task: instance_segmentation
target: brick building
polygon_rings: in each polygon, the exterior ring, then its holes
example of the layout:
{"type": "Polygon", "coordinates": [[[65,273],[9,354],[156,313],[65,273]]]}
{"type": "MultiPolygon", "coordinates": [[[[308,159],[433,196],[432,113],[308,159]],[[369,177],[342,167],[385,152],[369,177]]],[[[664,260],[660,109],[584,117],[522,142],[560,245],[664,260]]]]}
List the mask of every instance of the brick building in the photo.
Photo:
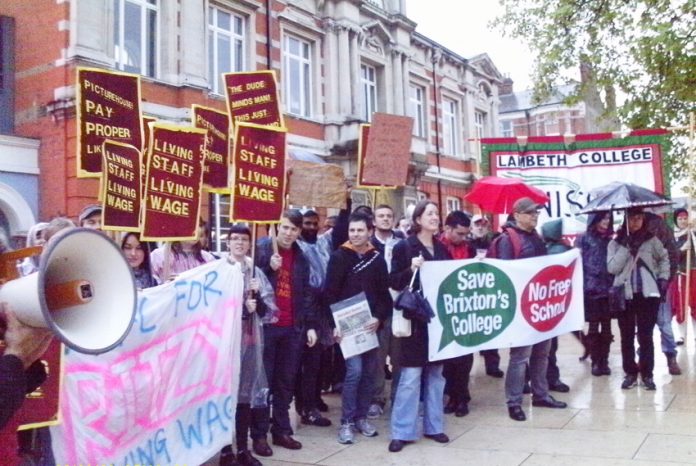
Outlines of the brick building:
{"type": "MultiPolygon", "coordinates": [[[[2,225],[14,235],[22,235],[33,222],[61,214],[75,217],[82,207],[96,199],[98,181],[76,178],[75,67],[84,65],[142,74],[143,114],[174,123],[189,124],[191,103],[225,109],[220,73],[273,68],[277,73],[289,132],[288,146],[291,157],[309,153],[342,166],[348,178],[355,179],[358,127],[376,111],[414,116],[412,158],[409,168],[409,186],[392,192],[382,191],[375,201],[369,191],[354,191],[355,203],[388,202],[400,213],[419,198],[428,197],[440,203],[443,211],[464,207],[462,198],[478,169],[479,137],[497,135],[499,98],[503,77],[486,54],[467,59],[416,32],[416,24],[406,16],[404,0],[27,0],[0,2],[0,205],[2,225]]],[[[204,207],[214,226],[226,214],[225,198],[211,197],[204,207]]]]}

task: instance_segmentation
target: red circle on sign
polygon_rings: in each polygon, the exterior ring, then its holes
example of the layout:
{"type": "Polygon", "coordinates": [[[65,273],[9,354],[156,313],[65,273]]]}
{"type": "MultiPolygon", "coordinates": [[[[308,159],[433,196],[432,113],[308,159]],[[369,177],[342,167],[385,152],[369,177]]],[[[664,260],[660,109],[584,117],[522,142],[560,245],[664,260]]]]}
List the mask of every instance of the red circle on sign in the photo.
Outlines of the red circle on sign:
{"type": "Polygon", "coordinates": [[[567,267],[556,265],[546,267],[531,279],[525,287],[520,304],[522,313],[526,321],[537,331],[546,332],[556,327],[566,314],[572,297],[572,276],[574,263],[567,267]]]}

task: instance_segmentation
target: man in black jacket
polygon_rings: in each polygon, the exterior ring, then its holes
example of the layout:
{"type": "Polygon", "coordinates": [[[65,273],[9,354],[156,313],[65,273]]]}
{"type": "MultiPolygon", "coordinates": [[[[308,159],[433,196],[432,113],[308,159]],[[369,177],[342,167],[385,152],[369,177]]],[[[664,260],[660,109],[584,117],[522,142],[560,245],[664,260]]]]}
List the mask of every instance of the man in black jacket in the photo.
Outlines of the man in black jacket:
{"type": "Polygon", "coordinates": [[[256,264],[266,274],[274,288],[276,303],[279,310],[276,320],[264,325],[264,364],[272,397],[272,420],[269,408],[253,410],[254,421],[251,431],[254,451],[261,456],[272,456],[272,450],[267,442],[266,435],[270,427],[274,445],[294,450],[300,449],[303,445],[292,437],[293,432],[289,418],[289,407],[294,391],[303,345],[314,346],[317,340],[316,326],[317,320],[315,301],[309,282],[310,273],[309,264],[297,243],[302,226],[302,214],[297,210],[289,210],[284,213],[278,228],[277,245],[276,253],[270,237],[264,238],[259,242],[256,254],[256,264]]]}

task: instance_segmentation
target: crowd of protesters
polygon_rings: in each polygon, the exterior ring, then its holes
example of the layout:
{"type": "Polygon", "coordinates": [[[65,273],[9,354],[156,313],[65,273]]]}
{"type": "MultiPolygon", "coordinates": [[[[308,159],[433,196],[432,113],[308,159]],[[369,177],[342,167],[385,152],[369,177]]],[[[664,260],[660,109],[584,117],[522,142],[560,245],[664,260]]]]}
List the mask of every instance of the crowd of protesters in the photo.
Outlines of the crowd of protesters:
{"type": "MultiPolygon", "coordinates": [[[[245,225],[231,225],[227,238],[228,253],[222,259],[240,267],[244,277],[243,342],[238,404],[236,410],[236,454],[230,444],[220,452],[220,465],[261,465],[255,456],[272,457],[274,446],[294,450],[303,448],[294,437],[291,408],[292,400],[303,424],[319,427],[331,426],[322,392],[341,392],[341,412],[336,441],[343,444],[352,444],[357,433],[369,438],[379,434],[372,421],[390,411],[390,452],[397,452],[418,439],[419,433],[435,442],[447,443],[445,414],[469,415],[469,378],[475,358],[473,354],[429,363],[427,322],[413,318],[410,337],[393,337],[391,329],[393,301],[401,289],[420,286],[420,268],[427,261],[493,257],[509,261],[563,252],[571,248],[564,240],[561,219],[538,225],[540,206],[527,197],[516,201],[512,212],[499,232],[492,232],[488,218],[455,210],[441,220],[437,204],[426,199],[413,206],[405,217],[397,219],[391,206],[348,208],[319,227],[320,217],[314,210],[286,210],[275,233],[259,240],[252,259],[252,231],[245,225]],[[331,305],[364,292],[372,317],[365,325],[366,332],[377,334],[379,347],[344,360],[339,344],[343,336],[332,317],[331,305]],[[490,245],[497,236],[495,253],[490,245]]],[[[627,210],[623,224],[615,230],[612,212],[589,215],[586,232],[576,239],[584,267],[584,310],[589,332],[579,335],[591,358],[591,376],[611,375],[608,355],[614,338],[611,321],[618,316],[624,377],[621,389],[631,389],[641,382],[643,389],[655,391],[653,329],[658,326],[669,372],[678,376],[677,347],[684,342],[689,314],[696,312],[696,277],[692,272],[687,283],[687,270],[696,268],[687,210],[674,211],[674,233],[661,217],[636,208],[627,210]],[[610,289],[618,284],[626,288],[626,310],[615,316],[609,306],[610,289]],[[679,327],[676,342],[671,330],[672,315],[679,327]]],[[[531,345],[511,348],[505,372],[498,349],[481,351],[487,376],[503,378],[509,418],[524,422],[524,394],[532,394],[532,406],[561,409],[567,406],[549,392],[565,393],[573,388],[562,382],[556,359],[558,340],[554,338],[531,345]]],[[[155,245],[141,241],[137,233],[126,233],[117,240],[133,273],[137,288],[143,290],[171,280],[193,267],[220,259],[207,250],[206,228],[202,224],[199,239],[155,245]]],[[[22,392],[33,390],[45,377],[34,364],[46,342],[37,344],[4,303],[1,322],[8,346],[0,362],[0,422],[4,422],[19,405],[22,392]]],[[[27,237],[27,246],[41,246],[56,232],[75,225],[65,217],[34,225],[27,237]]],[[[101,229],[101,207],[92,204],[82,211],[77,221],[81,227],[101,229]]],[[[31,257],[17,266],[22,275],[37,271],[38,261],[31,257]]]]}

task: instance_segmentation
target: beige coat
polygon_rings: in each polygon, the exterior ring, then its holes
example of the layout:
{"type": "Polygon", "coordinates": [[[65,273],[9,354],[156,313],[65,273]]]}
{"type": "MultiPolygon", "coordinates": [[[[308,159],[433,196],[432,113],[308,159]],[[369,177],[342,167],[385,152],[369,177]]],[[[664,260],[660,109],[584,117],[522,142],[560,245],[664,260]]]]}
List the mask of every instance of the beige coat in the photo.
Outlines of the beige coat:
{"type": "MultiPolygon", "coordinates": [[[[641,275],[644,297],[660,297],[660,291],[656,279],[669,279],[670,267],[668,252],[659,240],[654,236],[639,246],[638,256],[651,271],[655,279],[646,271],[641,268],[641,275]]],[[[634,259],[628,248],[620,244],[615,239],[608,244],[607,267],[608,271],[615,276],[613,286],[620,285],[625,282],[625,299],[633,299],[633,292],[629,277],[634,259]]]]}

